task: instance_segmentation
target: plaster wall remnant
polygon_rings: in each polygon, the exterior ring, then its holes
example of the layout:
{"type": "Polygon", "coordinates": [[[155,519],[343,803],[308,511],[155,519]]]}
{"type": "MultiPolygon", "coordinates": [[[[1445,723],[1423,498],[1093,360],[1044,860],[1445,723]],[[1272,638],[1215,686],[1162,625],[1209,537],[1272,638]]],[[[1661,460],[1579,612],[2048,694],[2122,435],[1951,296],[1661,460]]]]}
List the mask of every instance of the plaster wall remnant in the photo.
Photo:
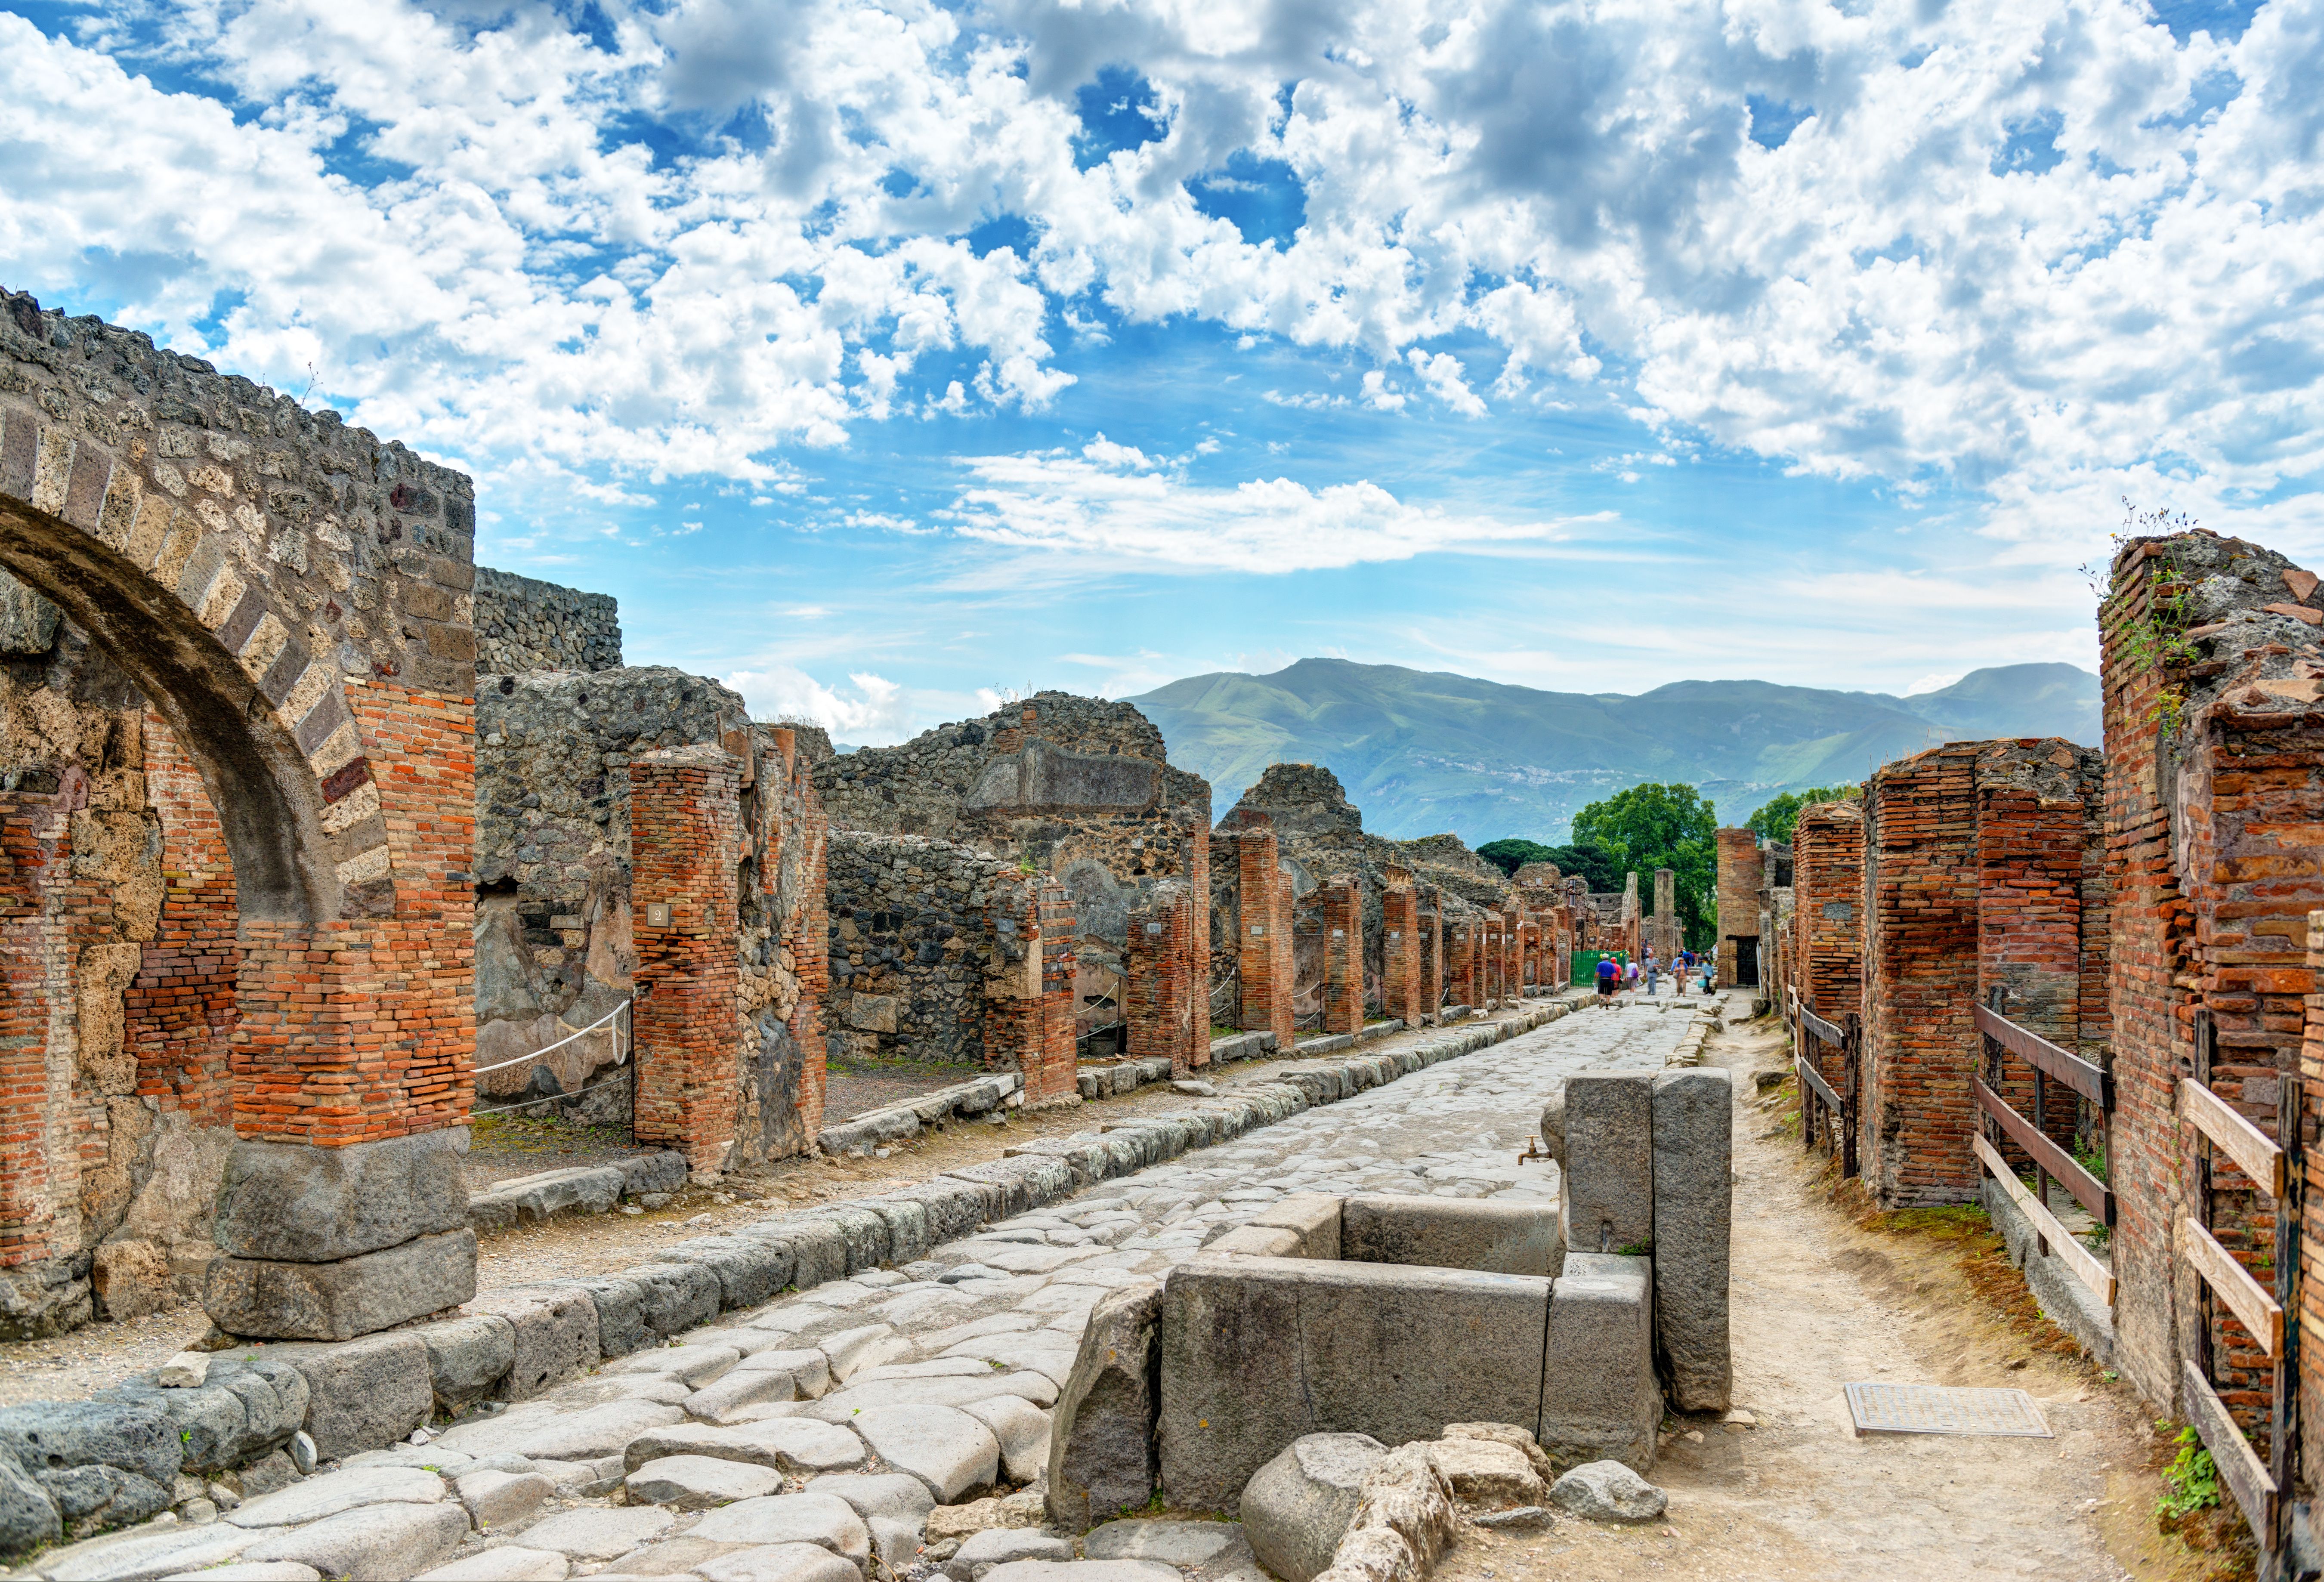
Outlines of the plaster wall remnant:
{"type": "Polygon", "coordinates": [[[128,1227],[145,1251],[103,1254],[124,1302],[152,1300],[174,1261],[190,1276],[199,1219],[147,1217],[155,1173],[199,1184],[221,1151],[204,1300],[229,1333],[290,1336],[387,1324],[461,1300],[474,1283],[464,1189],[444,1163],[465,1146],[470,1051],[474,492],[466,478],[135,334],[0,293],[0,568],[23,585],[3,600],[9,651],[28,659],[44,640],[93,648],[106,667],[101,740],[66,691],[12,670],[11,693],[45,718],[43,747],[10,770],[0,812],[9,898],[0,906],[13,1073],[6,1127],[35,1154],[0,1178],[0,1321],[17,1333],[51,1332],[87,1313],[104,1237],[128,1227]],[[155,878],[163,861],[190,865],[175,914],[155,878]],[[175,1039],[176,1070],[140,1073],[154,1035],[175,1039]],[[230,1061],[217,1056],[232,919],[230,1061]],[[157,798],[143,770],[148,708],[162,774],[157,798]],[[78,1121],[104,1110],[106,1142],[85,1148],[78,1121]],[[110,1139],[115,1120],[137,1139],[124,1157],[110,1139]],[[384,1183],[399,1210],[376,1212],[384,1183]]]}
{"type": "Polygon", "coordinates": [[[554,671],[592,673],[622,667],[623,662],[617,602],[613,596],[586,592],[480,566],[476,570],[475,619],[478,645],[477,670],[484,676],[554,671]]]}

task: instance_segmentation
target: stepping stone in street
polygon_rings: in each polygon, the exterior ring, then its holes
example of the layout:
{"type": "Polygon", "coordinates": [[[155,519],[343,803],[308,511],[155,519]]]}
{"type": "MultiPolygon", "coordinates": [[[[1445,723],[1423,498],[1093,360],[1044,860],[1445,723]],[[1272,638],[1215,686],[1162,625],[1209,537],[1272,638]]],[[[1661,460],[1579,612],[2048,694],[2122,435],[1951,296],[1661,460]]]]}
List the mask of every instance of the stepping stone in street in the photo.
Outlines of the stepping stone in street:
{"type": "Polygon", "coordinates": [[[669,1510],[650,1507],[585,1507],[551,1515],[528,1528],[523,1535],[525,1547],[556,1550],[577,1560],[608,1560],[661,1537],[677,1520],[669,1510]]]}
{"type": "Polygon", "coordinates": [[[813,1543],[854,1562],[859,1568],[869,1562],[869,1530],[847,1502],[827,1494],[810,1493],[750,1498],[712,1512],[693,1527],[688,1536],[706,1541],[750,1545],[813,1543]]]}
{"type": "Polygon", "coordinates": [[[939,1405],[875,1406],[857,1413],[850,1425],[884,1462],[925,1482],[939,1504],[954,1504],[968,1493],[991,1486],[999,1473],[999,1439],[983,1422],[954,1407],[939,1405]]]}
{"type": "Polygon", "coordinates": [[[1072,1561],[1075,1557],[1072,1541],[1029,1529],[995,1528],[974,1533],[962,1542],[953,1558],[943,1565],[944,1573],[957,1582],[977,1582],[998,1565],[1022,1560],[1072,1561]]]}
{"type": "Polygon", "coordinates": [[[650,1431],[632,1441],[625,1453],[625,1466],[632,1471],[656,1458],[671,1456],[709,1457],[806,1476],[861,1466],[867,1458],[862,1441],[845,1428],[795,1416],[731,1426],[688,1423],[650,1431]]]}
{"type": "Polygon", "coordinates": [[[430,1504],[385,1504],[346,1511],[304,1526],[281,1531],[244,1551],[244,1561],[290,1560],[310,1565],[328,1577],[404,1577],[449,1560],[470,1529],[466,1512],[456,1503],[441,1502],[430,1504]]]}
{"type": "MultiPolygon", "coordinates": [[[[464,1557],[422,1574],[415,1582],[562,1582],[568,1573],[570,1562],[559,1552],[516,1546],[494,1548],[464,1557]]],[[[213,1573],[223,1577],[227,1573],[213,1573]]]]}
{"type": "Polygon", "coordinates": [[[775,1468],[698,1455],[680,1455],[656,1458],[628,1473],[623,1483],[630,1504],[662,1505],[683,1511],[709,1509],[781,1491],[784,1475],[775,1468]]]}
{"type": "Polygon", "coordinates": [[[788,1543],[733,1550],[691,1567],[692,1573],[706,1582],[861,1582],[861,1573],[854,1563],[815,1544],[788,1543]]]}

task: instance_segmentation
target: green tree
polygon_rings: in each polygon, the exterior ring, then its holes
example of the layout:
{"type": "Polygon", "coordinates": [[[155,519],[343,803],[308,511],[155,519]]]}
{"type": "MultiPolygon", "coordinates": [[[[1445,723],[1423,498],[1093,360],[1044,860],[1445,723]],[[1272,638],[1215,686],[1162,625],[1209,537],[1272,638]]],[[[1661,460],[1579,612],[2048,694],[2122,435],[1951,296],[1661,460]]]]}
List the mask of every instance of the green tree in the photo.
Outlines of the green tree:
{"type": "Polygon", "coordinates": [[[1580,845],[1549,846],[1528,839],[1510,837],[1489,842],[1477,848],[1476,852],[1513,878],[1520,867],[1530,862],[1554,863],[1563,875],[1582,877],[1593,891],[1618,890],[1622,883],[1622,870],[1610,856],[1595,846],[1580,845]]]}
{"type": "Polygon", "coordinates": [[[1496,840],[1476,847],[1476,854],[1513,877],[1519,867],[1528,862],[1555,860],[1553,848],[1527,839],[1511,837],[1496,840]]]}
{"type": "Polygon", "coordinates": [[[1573,844],[1595,846],[1612,860],[1618,874],[1638,873],[1643,907],[1651,908],[1653,870],[1666,867],[1674,870],[1675,906],[1690,945],[1708,944],[1714,936],[1716,922],[1716,816],[1713,805],[1688,784],[1646,784],[1637,786],[1584,807],[1573,819],[1573,844]]]}
{"type": "Polygon", "coordinates": [[[1862,786],[1851,785],[1818,787],[1798,793],[1783,793],[1769,801],[1749,816],[1746,826],[1765,839],[1787,844],[1792,841],[1799,811],[1810,805],[1860,797],[1862,786]]]}

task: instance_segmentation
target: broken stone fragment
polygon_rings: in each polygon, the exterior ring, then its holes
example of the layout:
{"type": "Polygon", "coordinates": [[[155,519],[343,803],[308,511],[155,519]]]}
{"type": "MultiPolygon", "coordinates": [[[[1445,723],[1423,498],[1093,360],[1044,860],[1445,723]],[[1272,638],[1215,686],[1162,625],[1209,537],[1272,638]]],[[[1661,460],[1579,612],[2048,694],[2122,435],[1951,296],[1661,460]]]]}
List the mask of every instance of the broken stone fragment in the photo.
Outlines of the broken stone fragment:
{"type": "Polygon", "coordinates": [[[1577,1467],[1562,1476],[1550,1491],[1551,1504],[1575,1515],[1592,1521],[1628,1523],[1650,1522],[1663,1516],[1668,1502],[1665,1493],[1618,1461],[1600,1460],[1577,1467]]]}
{"type": "Polygon", "coordinates": [[[163,1388],[183,1388],[198,1387],[206,1381],[210,1364],[209,1354],[193,1351],[181,1351],[165,1361],[159,1369],[156,1383],[163,1388]]]}

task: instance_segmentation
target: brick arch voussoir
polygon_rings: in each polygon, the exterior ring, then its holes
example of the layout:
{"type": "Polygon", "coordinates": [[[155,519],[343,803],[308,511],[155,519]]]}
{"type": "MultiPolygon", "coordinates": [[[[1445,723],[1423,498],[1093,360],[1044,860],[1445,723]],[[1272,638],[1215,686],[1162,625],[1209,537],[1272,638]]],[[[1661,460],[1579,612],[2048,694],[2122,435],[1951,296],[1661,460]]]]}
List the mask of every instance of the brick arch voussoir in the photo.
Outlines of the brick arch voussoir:
{"type": "Polygon", "coordinates": [[[256,482],[220,461],[171,471],[180,490],[158,488],[114,449],[0,396],[0,566],[55,603],[132,676],[191,749],[222,820],[244,916],[307,922],[384,912],[392,906],[392,868],[379,792],[335,656],[310,651],[297,611],[279,596],[260,547],[272,539],[256,482]]]}

